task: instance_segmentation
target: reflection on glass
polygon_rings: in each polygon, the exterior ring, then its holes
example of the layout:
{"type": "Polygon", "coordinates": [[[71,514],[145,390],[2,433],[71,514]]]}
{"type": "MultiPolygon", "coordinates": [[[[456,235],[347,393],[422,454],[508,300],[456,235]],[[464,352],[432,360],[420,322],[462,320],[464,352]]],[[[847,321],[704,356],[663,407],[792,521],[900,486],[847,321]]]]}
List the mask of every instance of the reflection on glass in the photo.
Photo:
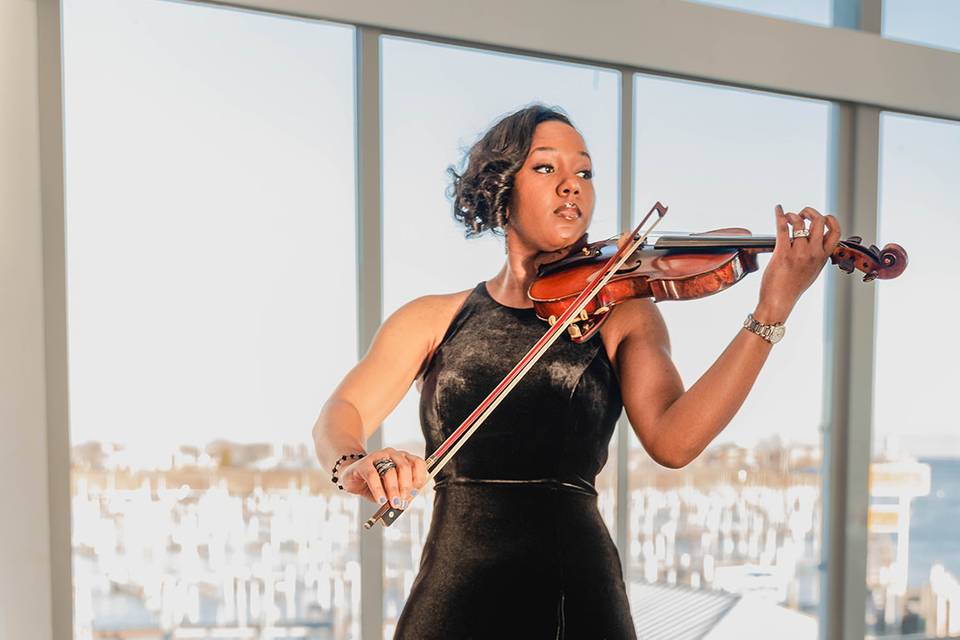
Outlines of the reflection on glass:
{"type": "Polygon", "coordinates": [[[784,18],[804,22],[825,26],[832,26],[832,0],[807,0],[800,2],[793,0],[694,0],[702,3],[780,18],[784,18]]]}
{"type": "Polygon", "coordinates": [[[960,153],[960,124],[886,113],[881,115],[880,210],[879,239],[904,245],[910,256],[909,278],[887,281],[877,290],[875,382],[873,416],[873,463],[871,471],[869,523],[867,629],[874,636],[920,633],[922,638],[960,634],[960,542],[956,534],[956,516],[960,511],[960,450],[953,398],[957,381],[952,365],[960,355],[960,347],[937,328],[940,319],[955,318],[960,311],[956,296],[942,294],[953,289],[948,279],[952,254],[928,245],[931,230],[939,237],[950,238],[960,229],[960,192],[956,177],[956,159],[960,153]]]}
{"type": "Polygon", "coordinates": [[[64,3],[67,271],[75,638],[340,638],[359,634],[358,502],[337,494],[326,470],[318,470],[309,434],[324,398],[356,359],[352,29],[185,3],[149,1],[69,0],[64,3]],[[323,276],[336,263],[340,279],[323,276]]]}
{"type": "Polygon", "coordinates": [[[882,33],[886,37],[918,44],[960,51],[960,3],[955,0],[884,0],[882,33]]]}
{"type": "MultiPolygon", "coordinates": [[[[596,209],[589,236],[595,240],[617,234],[617,124],[619,76],[613,71],[387,37],[381,39],[383,68],[384,248],[384,317],[417,296],[466,290],[496,275],[504,261],[503,239],[488,236],[466,240],[461,223],[454,221],[451,202],[447,197],[447,166],[459,164],[465,150],[495,121],[533,101],[563,108],[584,136],[595,167],[596,209]]],[[[434,493],[429,487],[394,525],[385,529],[384,636],[389,639],[417,572],[423,544],[430,523],[434,493]]],[[[423,456],[426,452],[418,414],[419,395],[414,387],[385,423],[384,444],[423,456]]],[[[609,461],[597,480],[600,510],[612,532],[614,520],[615,463],[609,461]]],[[[611,447],[610,458],[615,460],[615,447],[611,447]]]]}
{"type": "MultiPolygon", "coordinates": [[[[692,625],[723,624],[732,635],[751,636],[758,624],[783,624],[801,638],[816,638],[821,548],[821,434],[823,343],[823,274],[802,296],[787,321],[785,338],[775,345],[744,405],[715,442],[688,467],[674,471],[657,466],[634,439],[629,461],[629,584],[634,610],[644,612],[665,593],[680,601],[701,602],[718,616],[686,621],[692,625]]],[[[671,208],[657,230],[702,231],[743,226],[755,234],[775,235],[774,206],[780,202],[788,212],[811,206],[825,212],[828,104],[686,82],[639,76],[635,77],[636,125],[636,212],[646,212],[657,199],[671,208]]],[[[745,315],[756,307],[762,271],[771,254],[760,255],[760,270],[727,291],[697,301],[665,302],[658,305],[670,332],[672,356],[688,390],[741,330],[745,315]]],[[[641,618],[637,620],[641,634],[658,632],[641,618]]]]}

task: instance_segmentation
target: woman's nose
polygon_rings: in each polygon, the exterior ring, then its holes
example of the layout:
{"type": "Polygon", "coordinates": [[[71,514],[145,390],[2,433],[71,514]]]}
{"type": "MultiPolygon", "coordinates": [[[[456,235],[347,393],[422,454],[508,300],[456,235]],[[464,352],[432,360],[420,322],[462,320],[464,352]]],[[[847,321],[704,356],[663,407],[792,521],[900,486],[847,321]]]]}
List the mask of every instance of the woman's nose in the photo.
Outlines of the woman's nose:
{"type": "Polygon", "coordinates": [[[580,193],[580,186],[578,181],[574,175],[561,182],[558,186],[558,191],[560,195],[569,195],[573,194],[576,195],[580,193]]]}

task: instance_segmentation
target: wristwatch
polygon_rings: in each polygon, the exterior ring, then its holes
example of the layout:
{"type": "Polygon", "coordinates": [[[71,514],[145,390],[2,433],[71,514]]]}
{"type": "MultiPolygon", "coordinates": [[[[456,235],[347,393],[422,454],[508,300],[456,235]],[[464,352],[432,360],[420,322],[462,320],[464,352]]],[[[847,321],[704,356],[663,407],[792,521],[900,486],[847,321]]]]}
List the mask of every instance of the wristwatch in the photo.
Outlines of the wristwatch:
{"type": "Polygon", "coordinates": [[[785,325],[781,322],[772,325],[761,323],[752,316],[752,313],[749,313],[743,325],[744,328],[760,336],[772,344],[776,343],[785,335],[785,325]]]}

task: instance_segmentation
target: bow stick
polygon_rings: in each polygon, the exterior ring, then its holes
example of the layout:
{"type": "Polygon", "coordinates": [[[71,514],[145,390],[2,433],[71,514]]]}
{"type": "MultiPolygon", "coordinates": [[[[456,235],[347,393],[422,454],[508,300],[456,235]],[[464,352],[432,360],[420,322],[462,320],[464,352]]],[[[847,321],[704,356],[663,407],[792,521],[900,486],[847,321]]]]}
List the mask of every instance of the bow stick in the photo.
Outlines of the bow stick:
{"type": "MultiPolygon", "coordinates": [[[[631,242],[622,246],[597,273],[576,299],[518,363],[447,439],[426,460],[428,479],[432,479],[466,442],[507,395],[519,382],[567,327],[577,318],[591,300],[644,241],[666,213],[667,208],[657,201],[633,232],[631,242]],[[655,211],[658,216],[644,232],[640,230],[655,211]]],[[[390,526],[405,510],[391,506],[387,501],[363,525],[364,529],[370,529],[378,520],[382,520],[385,526],[390,526]]]]}

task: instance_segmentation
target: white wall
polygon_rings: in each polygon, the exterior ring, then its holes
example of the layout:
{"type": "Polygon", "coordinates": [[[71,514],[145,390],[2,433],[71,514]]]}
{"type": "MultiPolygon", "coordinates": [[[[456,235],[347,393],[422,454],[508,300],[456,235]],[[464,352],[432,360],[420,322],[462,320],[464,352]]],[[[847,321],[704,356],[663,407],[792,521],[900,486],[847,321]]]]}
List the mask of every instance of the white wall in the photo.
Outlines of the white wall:
{"type": "Polygon", "coordinates": [[[51,606],[44,359],[43,289],[38,116],[38,71],[37,0],[0,0],[0,640],[33,639],[44,640],[51,637],[51,606]]]}

